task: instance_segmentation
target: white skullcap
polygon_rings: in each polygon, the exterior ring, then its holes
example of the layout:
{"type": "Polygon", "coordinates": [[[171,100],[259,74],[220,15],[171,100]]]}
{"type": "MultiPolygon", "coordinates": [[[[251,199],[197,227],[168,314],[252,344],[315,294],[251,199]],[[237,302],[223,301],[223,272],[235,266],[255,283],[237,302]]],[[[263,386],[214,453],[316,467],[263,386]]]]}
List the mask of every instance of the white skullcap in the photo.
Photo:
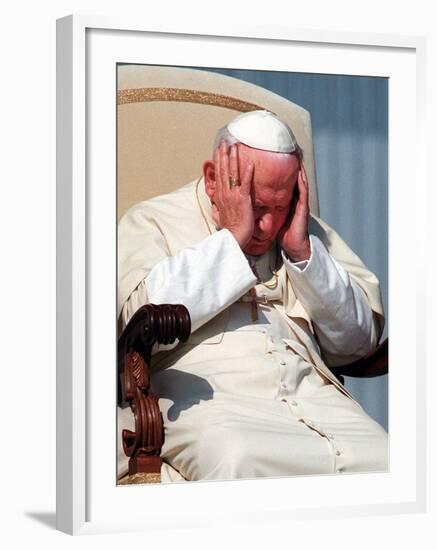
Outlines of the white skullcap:
{"type": "Polygon", "coordinates": [[[288,125],[271,112],[264,110],[259,110],[241,114],[231,121],[227,126],[229,133],[238,141],[251,147],[268,151],[286,153],[293,153],[299,149],[296,139],[288,125]]]}

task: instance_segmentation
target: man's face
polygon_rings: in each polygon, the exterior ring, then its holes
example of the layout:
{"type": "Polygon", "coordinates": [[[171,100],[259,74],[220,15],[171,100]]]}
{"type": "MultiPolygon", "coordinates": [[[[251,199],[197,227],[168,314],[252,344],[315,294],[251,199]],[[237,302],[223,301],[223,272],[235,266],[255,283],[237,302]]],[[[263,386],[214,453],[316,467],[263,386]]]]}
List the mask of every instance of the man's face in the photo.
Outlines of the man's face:
{"type": "Polygon", "coordinates": [[[275,239],[279,231],[287,220],[297,180],[300,163],[296,155],[273,153],[251,148],[239,143],[238,150],[240,177],[241,178],[249,161],[254,163],[254,172],[252,184],[252,201],[255,223],[253,237],[245,247],[244,252],[251,255],[261,255],[268,251],[275,239]]]}

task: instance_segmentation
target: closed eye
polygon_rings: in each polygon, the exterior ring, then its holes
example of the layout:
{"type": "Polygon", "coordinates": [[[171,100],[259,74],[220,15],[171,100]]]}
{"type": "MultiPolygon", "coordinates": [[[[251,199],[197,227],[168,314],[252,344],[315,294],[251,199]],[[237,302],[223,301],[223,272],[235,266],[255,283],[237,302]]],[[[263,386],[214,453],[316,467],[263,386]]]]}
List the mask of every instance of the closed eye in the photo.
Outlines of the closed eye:
{"type": "MultiPolygon", "coordinates": [[[[260,204],[256,204],[255,207],[255,211],[268,211],[273,210],[273,208],[270,207],[265,205],[260,204]]],[[[278,206],[274,207],[274,209],[274,211],[279,212],[286,212],[290,209],[288,204],[285,206],[278,206]]]]}

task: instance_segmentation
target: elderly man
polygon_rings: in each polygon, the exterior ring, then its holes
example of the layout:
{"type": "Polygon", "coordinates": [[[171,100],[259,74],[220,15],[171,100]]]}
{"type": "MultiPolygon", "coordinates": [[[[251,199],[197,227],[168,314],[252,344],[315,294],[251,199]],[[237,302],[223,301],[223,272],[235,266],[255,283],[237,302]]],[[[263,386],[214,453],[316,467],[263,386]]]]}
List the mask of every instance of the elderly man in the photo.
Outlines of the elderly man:
{"type": "Polygon", "coordinates": [[[165,438],[162,456],[185,480],[226,479],[348,472],[383,471],[387,469],[388,442],[386,432],[370,418],[327,368],[346,363],[368,354],[377,343],[383,329],[383,313],[377,280],[332,229],[309,213],[308,186],[300,149],[290,128],[267,110],[241,114],[218,133],[212,159],[204,163],[202,177],[172,193],[134,205],[123,217],[119,226],[119,320],[123,328],[138,308],[147,303],[183,303],[192,315],[192,334],[188,342],[155,354],[152,383],[163,413],[165,438]]]}

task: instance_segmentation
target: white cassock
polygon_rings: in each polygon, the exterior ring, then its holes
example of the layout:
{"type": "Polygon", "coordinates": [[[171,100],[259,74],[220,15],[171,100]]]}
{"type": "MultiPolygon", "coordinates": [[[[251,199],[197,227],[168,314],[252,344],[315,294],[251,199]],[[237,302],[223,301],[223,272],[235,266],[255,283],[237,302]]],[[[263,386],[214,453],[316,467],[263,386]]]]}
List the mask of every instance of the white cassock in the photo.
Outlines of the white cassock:
{"type": "MultiPolygon", "coordinates": [[[[123,328],[135,311],[145,303],[183,303],[190,311],[193,332],[187,344],[178,344],[173,350],[154,353],[152,389],[158,395],[164,422],[165,440],[161,456],[187,480],[247,478],[347,472],[386,471],[388,467],[388,440],[386,432],[368,415],[326,367],[344,364],[363,356],[374,348],[382,329],[382,313],[376,280],[339,238],[324,224],[329,240],[321,238],[310,230],[311,256],[308,261],[294,264],[280,251],[282,268],[275,274],[275,249],[258,258],[245,256],[230,231],[214,231],[202,180],[166,196],[141,203],[126,214],[119,227],[119,272],[130,284],[121,283],[120,321],[123,328]],[[144,230],[152,257],[161,238],[167,250],[141,278],[138,266],[148,262],[138,257],[144,230]],[[172,216],[179,210],[185,216],[184,200],[193,211],[189,230],[172,216]],[[252,300],[248,290],[254,287],[258,298],[256,322],[252,318],[252,300]],[[180,227],[179,235],[172,240],[170,226],[180,227]],[[159,224],[161,209],[171,221],[159,224]],[[327,248],[335,250],[341,259],[336,261],[327,248]],[[129,276],[134,270],[139,283],[129,276]],[[203,222],[206,233],[197,230],[203,222]],[[120,251],[123,244],[130,249],[126,252],[120,251]]],[[[119,433],[132,422],[127,409],[119,412],[119,433]]],[[[126,472],[127,459],[119,452],[119,476],[126,472]]],[[[147,256],[147,245],[142,254],[147,256]]]]}

